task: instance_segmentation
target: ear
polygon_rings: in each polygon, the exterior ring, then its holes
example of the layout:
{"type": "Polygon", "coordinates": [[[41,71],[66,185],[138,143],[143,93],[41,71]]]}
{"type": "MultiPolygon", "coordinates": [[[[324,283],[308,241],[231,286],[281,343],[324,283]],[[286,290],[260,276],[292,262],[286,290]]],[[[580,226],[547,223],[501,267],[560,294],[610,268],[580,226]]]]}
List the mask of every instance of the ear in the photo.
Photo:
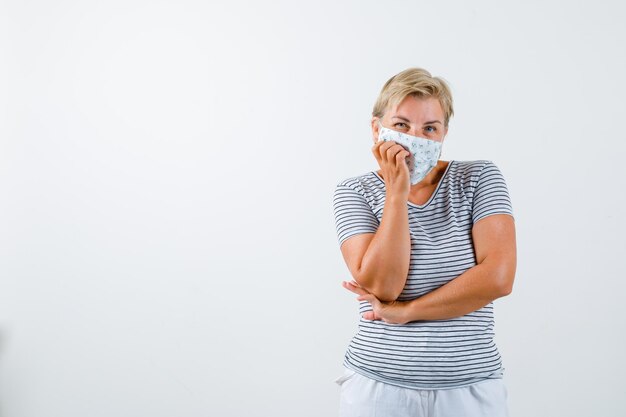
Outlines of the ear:
{"type": "Polygon", "coordinates": [[[373,138],[373,142],[377,144],[379,132],[379,126],[378,122],[379,118],[377,117],[372,117],[371,121],[371,125],[373,138]]]}

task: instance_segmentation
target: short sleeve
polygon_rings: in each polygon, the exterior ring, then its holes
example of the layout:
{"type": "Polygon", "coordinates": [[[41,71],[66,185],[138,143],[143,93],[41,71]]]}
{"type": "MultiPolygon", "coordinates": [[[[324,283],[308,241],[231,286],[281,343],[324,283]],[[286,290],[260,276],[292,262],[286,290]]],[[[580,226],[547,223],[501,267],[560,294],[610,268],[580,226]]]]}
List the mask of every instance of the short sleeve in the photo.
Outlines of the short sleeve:
{"type": "Polygon", "coordinates": [[[507,186],[504,178],[498,167],[491,161],[487,161],[478,178],[474,191],[472,207],[472,218],[474,223],[487,216],[495,214],[508,214],[513,216],[513,212],[507,186]]]}
{"type": "Polygon", "coordinates": [[[336,187],[333,198],[333,208],[335,220],[338,241],[340,246],[348,238],[354,235],[366,233],[375,233],[380,223],[363,195],[351,187],[339,183],[336,187]]]}

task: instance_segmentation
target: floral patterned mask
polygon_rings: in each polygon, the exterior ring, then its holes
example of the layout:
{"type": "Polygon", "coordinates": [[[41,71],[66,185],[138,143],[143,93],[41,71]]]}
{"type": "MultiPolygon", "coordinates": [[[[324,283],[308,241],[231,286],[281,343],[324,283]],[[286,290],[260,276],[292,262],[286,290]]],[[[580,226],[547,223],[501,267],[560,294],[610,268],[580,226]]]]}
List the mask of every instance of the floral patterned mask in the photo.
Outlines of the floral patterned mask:
{"type": "Polygon", "coordinates": [[[396,142],[405,148],[411,154],[407,163],[409,167],[410,179],[411,185],[418,183],[436,166],[438,159],[441,153],[442,141],[438,141],[410,135],[390,129],[384,127],[379,118],[378,123],[380,127],[378,141],[392,141],[396,142]]]}

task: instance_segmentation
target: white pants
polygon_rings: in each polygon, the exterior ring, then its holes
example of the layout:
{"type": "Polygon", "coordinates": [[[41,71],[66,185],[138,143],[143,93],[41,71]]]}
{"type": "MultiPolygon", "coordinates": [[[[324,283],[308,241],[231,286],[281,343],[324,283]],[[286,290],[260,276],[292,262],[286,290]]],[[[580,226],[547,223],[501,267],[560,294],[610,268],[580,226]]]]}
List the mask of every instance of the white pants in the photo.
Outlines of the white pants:
{"type": "Polygon", "coordinates": [[[464,387],[448,389],[424,390],[404,388],[380,382],[364,376],[346,367],[343,374],[334,381],[340,385],[340,398],[339,417],[509,417],[507,399],[508,393],[503,379],[489,379],[464,387]]]}

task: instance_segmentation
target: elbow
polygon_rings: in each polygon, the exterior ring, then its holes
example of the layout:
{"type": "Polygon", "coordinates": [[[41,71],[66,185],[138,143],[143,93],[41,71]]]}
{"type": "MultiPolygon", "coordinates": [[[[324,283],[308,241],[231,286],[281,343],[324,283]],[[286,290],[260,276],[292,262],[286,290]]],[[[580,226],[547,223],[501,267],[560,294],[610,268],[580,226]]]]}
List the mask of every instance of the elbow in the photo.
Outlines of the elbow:
{"type": "Polygon", "coordinates": [[[498,275],[496,286],[498,298],[510,295],[512,293],[515,274],[515,271],[506,271],[498,275]]]}
{"type": "Polygon", "coordinates": [[[389,302],[396,301],[399,296],[401,292],[393,291],[388,290],[390,289],[384,288],[374,288],[373,291],[369,291],[373,294],[381,301],[384,302],[389,302]]]}
{"type": "Polygon", "coordinates": [[[386,302],[391,302],[397,300],[404,288],[393,288],[388,283],[380,282],[383,280],[378,280],[374,277],[371,277],[364,274],[360,274],[355,279],[360,286],[372,294],[381,301],[386,302]]]}
{"type": "Polygon", "coordinates": [[[513,287],[511,282],[511,284],[509,284],[501,285],[499,289],[499,297],[504,297],[510,295],[512,292],[513,287]]]}
{"type": "Polygon", "coordinates": [[[486,275],[490,283],[490,290],[492,297],[494,300],[498,298],[510,295],[512,292],[516,269],[516,264],[514,260],[512,261],[503,260],[496,258],[488,258],[482,264],[486,275]]]}

